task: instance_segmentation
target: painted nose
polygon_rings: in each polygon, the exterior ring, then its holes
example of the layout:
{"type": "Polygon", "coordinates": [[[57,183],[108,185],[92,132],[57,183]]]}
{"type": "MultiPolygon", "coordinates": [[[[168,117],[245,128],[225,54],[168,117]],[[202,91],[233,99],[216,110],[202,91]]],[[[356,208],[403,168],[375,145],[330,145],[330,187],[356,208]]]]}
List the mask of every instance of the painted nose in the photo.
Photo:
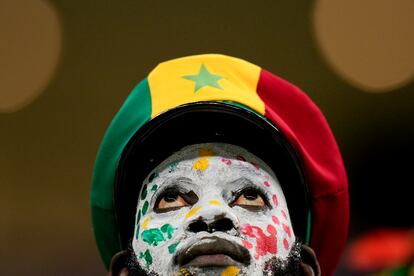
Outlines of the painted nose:
{"type": "Polygon", "coordinates": [[[209,223],[204,220],[200,218],[192,222],[188,225],[188,231],[191,232],[196,233],[204,231],[211,233],[218,232],[226,232],[231,231],[231,230],[236,228],[231,219],[227,218],[222,215],[220,216],[219,216],[209,223]]]}

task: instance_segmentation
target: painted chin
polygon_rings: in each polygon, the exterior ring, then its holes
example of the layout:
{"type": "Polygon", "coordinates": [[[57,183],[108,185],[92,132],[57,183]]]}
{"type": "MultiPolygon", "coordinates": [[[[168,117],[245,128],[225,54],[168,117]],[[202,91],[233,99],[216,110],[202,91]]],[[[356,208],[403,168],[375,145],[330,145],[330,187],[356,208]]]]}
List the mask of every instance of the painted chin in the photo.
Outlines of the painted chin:
{"type": "Polygon", "coordinates": [[[250,264],[251,256],[247,249],[240,245],[224,239],[216,237],[207,237],[177,252],[175,259],[175,263],[180,267],[215,267],[236,266],[241,268],[250,264]]]}

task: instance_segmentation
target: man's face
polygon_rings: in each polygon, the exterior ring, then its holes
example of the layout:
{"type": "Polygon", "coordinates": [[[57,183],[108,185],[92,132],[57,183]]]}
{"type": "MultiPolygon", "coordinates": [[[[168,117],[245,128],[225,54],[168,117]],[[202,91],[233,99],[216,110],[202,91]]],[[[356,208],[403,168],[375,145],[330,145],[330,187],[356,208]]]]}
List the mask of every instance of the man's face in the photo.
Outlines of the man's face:
{"type": "Polygon", "coordinates": [[[140,195],[136,216],[136,223],[132,246],[139,264],[144,270],[162,275],[184,275],[188,273],[200,275],[260,275],[271,267],[275,260],[279,263],[287,262],[289,254],[295,242],[295,238],[291,224],[286,202],[278,180],[270,168],[260,159],[243,149],[232,145],[214,143],[188,146],[168,158],[152,171],[145,180],[140,195]]]}

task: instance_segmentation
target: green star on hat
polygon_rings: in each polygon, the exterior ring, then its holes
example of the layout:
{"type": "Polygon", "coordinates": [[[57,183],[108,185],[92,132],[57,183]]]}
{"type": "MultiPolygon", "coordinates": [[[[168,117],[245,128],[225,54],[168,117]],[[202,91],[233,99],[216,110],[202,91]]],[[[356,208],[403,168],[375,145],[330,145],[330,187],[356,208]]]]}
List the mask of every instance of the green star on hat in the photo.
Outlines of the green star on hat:
{"type": "Polygon", "coordinates": [[[197,75],[187,75],[182,77],[185,79],[190,80],[195,82],[195,85],[194,92],[196,92],[200,89],[205,86],[208,86],[220,89],[222,90],[223,89],[218,82],[220,80],[224,77],[222,76],[217,74],[213,74],[210,72],[208,70],[204,64],[202,64],[197,75]]]}

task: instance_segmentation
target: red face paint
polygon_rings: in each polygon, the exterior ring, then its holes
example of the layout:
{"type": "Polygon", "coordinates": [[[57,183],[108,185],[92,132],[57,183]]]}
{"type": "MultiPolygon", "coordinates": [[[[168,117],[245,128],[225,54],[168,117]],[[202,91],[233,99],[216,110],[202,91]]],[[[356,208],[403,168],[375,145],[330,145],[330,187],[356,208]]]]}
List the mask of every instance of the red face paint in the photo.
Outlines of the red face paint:
{"type": "Polygon", "coordinates": [[[275,193],[272,197],[272,200],[276,208],[278,205],[278,200],[276,195],[275,193]]]}
{"type": "Polygon", "coordinates": [[[224,158],[221,159],[221,160],[224,164],[229,165],[231,165],[232,164],[231,160],[224,158]]]}
{"type": "Polygon", "coordinates": [[[283,210],[281,212],[284,218],[287,219],[288,219],[287,216],[286,212],[283,210]]]}
{"type": "Polygon", "coordinates": [[[272,221],[276,224],[280,224],[280,223],[279,219],[275,216],[272,216],[272,221]]]}
{"type": "Polygon", "coordinates": [[[289,226],[285,224],[281,225],[283,226],[283,229],[290,239],[291,235],[291,230],[289,226]]]}
{"type": "Polygon", "coordinates": [[[286,238],[283,240],[283,243],[284,247],[287,251],[289,247],[289,243],[286,238]]]}
{"type": "Polygon", "coordinates": [[[255,239],[256,243],[255,252],[256,250],[255,258],[259,260],[259,257],[264,256],[269,253],[272,254],[277,254],[277,245],[276,230],[273,225],[268,225],[266,230],[269,234],[269,236],[266,235],[261,228],[247,224],[242,227],[243,234],[255,239]]]}
{"type": "Polygon", "coordinates": [[[254,248],[253,247],[253,245],[249,242],[245,240],[242,240],[242,242],[245,248],[246,247],[248,249],[254,248]]]}

